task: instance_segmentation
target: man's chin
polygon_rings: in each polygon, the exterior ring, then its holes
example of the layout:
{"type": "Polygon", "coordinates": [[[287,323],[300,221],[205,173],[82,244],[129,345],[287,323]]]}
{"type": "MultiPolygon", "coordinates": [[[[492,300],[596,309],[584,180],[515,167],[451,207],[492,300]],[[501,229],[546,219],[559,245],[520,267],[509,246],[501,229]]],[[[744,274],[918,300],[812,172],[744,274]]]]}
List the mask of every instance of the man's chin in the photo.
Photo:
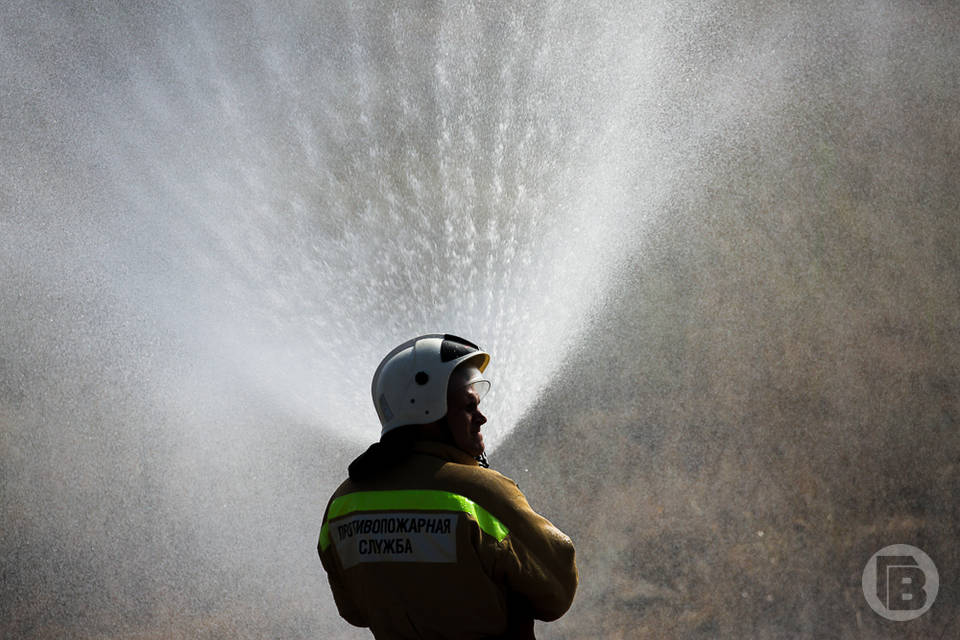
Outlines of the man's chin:
{"type": "Polygon", "coordinates": [[[485,447],[482,436],[473,440],[470,444],[469,448],[464,448],[470,455],[474,457],[478,457],[484,453],[485,447]]]}
{"type": "Polygon", "coordinates": [[[484,453],[485,449],[485,444],[482,432],[478,432],[454,434],[453,438],[455,446],[469,455],[477,457],[484,453]]]}

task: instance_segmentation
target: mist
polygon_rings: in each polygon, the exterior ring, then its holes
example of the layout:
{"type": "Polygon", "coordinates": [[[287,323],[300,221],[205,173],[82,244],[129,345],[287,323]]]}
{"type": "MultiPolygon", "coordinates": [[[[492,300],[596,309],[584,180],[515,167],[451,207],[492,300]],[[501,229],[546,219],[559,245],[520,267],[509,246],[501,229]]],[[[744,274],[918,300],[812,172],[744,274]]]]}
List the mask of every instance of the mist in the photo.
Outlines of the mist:
{"type": "Polygon", "coordinates": [[[430,331],[463,335],[492,354],[484,426],[492,466],[518,481],[532,505],[575,539],[581,575],[579,595],[567,617],[536,629],[543,638],[724,637],[945,637],[957,617],[960,342],[960,118],[960,10],[948,2],[556,4],[416,3],[386,9],[371,3],[188,4],[11,2],[0,8],[0,495],[3,637],[369,638],[339,619],[314,548],[324,507],[350,461],[380,434],[368,387],[379,359],[399,342],[430,331]],[[929,612],[907,624],[884,620],[864,601],[860,573],[873,552],[895,542],[916,545],[936,561],[942,589],[929,612]]]}

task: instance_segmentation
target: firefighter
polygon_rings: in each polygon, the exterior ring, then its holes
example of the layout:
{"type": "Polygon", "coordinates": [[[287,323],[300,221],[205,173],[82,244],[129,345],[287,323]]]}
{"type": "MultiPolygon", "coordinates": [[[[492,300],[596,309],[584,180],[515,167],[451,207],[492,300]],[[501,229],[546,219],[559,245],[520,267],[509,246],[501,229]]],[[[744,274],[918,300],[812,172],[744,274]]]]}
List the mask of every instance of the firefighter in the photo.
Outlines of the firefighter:
{"type": "Polygon", "coordinates": [[[478,406],[491,384],[483,375],[491,357],[474,344],[452,335],[430,334],[411,339],[392,350],[381,362],[372,380],[372,396],[381,424],[381,439],[348,466],[349,477],[333,494],[324,513],[318,548],[340,615],[351,624],[369,628],[378,640],[400,638],[534,638],[534,619],[552,621],[564,614],[572,603],[578,580],[573,545],[569,537],[532,509],[514,481],[487,467],[481,426],[487,421],[478,406]]]}

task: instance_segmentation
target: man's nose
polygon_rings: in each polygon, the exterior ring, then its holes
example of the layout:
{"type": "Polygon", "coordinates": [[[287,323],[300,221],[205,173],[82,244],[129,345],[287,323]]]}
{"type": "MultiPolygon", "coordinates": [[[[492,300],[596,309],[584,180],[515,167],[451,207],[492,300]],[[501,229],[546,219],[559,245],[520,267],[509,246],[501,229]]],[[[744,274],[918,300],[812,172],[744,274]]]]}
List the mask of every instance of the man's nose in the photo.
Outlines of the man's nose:
{"type": "Polygon", "coordinates": [[[477,422],[481,425],[485,424],[487,420],[483,413],[478,410],[476,412],[476,422],[477,422]]]}

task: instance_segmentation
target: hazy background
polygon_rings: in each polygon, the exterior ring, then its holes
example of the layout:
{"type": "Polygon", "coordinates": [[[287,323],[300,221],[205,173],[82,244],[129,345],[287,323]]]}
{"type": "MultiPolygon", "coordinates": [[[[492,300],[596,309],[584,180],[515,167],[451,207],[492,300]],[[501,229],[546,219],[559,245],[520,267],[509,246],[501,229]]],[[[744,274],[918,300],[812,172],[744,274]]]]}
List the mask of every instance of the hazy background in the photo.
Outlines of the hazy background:
{"type": "Polygon", "coordinates": [[[582,584],[573,608],[560,622],[537,626],[541,638],[729,637],[946,638],[958,624],[960,339],[960,9],[953,2],[814,2],[542,3],[403,3],[397,8],[371,3],[76,3],[7,1],[0,9],[0,468],[1,635],[19,638],[369,638],[338,618],[314,548],[324,505],[350,462],[379,432],[368,392],[372,370],[390,347],[421,332],[450,331],[477,341],[493,355],[486,431],[492,465],[518,481],[532,503],[576,541],[582,584]],[[938,566],[941,592],[929,613],[909,623],[888,622],[867,607],[859,581],[872,553],[895,542],[920,546],[938,566]]]}

